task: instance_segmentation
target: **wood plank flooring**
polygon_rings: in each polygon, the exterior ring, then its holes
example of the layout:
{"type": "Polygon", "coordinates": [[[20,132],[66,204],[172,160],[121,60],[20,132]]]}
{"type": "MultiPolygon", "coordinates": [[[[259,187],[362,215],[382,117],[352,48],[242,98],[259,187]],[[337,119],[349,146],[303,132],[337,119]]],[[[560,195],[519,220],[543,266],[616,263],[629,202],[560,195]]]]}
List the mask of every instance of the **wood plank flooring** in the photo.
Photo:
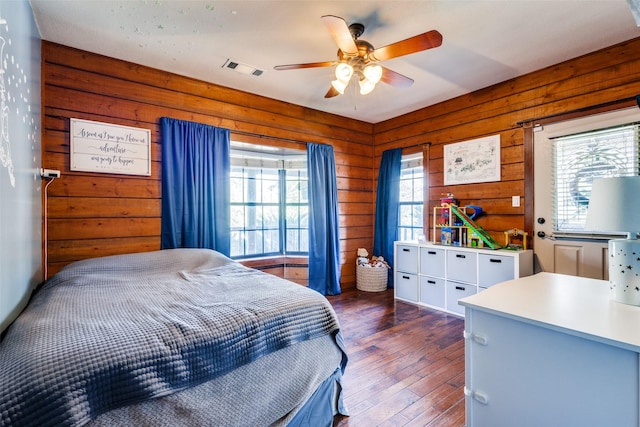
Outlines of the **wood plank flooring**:
{"type": "Polygon", "coordinates": [[[410,426],[439,427],[461,427],[465,424],[464,401],[464,343],[463,339],[464,319],[438,311],[394,301],[393,290],[373,293],[356,290],[347,290],[340,295],[328,297],[338,316],[346,343],[349,359],[343,382],[346,403],[350,413],[350,417],[335,417],[334,427],[410,426]]]}

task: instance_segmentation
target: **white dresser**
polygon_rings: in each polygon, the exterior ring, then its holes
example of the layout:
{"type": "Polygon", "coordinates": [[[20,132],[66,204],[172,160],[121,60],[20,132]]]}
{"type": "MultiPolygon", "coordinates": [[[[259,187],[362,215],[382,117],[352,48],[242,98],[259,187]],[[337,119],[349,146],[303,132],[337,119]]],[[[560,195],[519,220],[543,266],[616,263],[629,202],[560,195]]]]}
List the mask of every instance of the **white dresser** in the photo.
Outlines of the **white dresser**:
{"type": "Polygon", "coordinates": [[[458,304],[458,299],[474,294],[503,281],[531,275],[533,271],[533,258],[532,251],[495,250],[419,243],[397,241],[395,245],[395,281],[394,286],[396,299],[423,305],[463,316],[464,308],[458,304]]]}
{"type": "Polygon", "coordinates": [[[459,301],[465,308],[465,365],[466,427],[613,426],[640,426],[640,308],[615,302],[609,298],[609,284],[605,281],[548,273],[540,273],[532,276],[503,283],[459,301]]]}

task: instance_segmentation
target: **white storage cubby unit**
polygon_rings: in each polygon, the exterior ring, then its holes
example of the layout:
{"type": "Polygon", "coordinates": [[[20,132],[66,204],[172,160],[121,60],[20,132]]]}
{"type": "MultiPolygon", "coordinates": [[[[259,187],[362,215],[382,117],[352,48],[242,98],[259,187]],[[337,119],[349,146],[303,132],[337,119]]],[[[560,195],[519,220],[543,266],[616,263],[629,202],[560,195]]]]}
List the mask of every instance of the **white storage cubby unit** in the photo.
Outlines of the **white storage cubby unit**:
{"type": "Polygon", "coordinates": [[[458,303],[459,299],[475,294],[497,283],[530,275],[533,273],[533,255],[531,250],[495,250],[442,245],[437,244],[397,241],[395,245],[395,297],[400,300],[416,303],[463,316],[465,311],[458,303]]]}

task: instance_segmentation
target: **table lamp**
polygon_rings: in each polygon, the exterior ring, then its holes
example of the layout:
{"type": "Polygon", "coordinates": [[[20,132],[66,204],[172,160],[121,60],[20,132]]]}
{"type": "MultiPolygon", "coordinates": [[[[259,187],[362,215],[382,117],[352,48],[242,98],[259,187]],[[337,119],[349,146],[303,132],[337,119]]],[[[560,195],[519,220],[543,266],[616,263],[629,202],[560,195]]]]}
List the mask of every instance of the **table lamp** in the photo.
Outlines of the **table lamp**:
{"type": "Polygon", "coordinates": [[[609,279],[613,300],[630,305],[640,306],[640,241],[637,237],[640,230],[640,176],[626,176],[594,179],[587,214],[585,229],[589,230],[607,232],[622,232],[627,234],[627,238],[611,239],[608,245],[609,279]]]}

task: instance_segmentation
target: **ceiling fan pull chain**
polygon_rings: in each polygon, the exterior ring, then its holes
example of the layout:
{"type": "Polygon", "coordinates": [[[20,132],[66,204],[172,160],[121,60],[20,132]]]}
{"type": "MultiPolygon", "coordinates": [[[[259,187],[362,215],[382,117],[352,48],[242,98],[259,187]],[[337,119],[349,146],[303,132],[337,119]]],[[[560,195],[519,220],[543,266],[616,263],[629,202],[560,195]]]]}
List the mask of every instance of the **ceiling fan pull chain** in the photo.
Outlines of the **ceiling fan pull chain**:
{"type": "Polygon", "coordinates": [[[353,92],[354,104],[354,111],[355,111],[359,110],[357,108],[358,95],[356,85],[354,84],[355,85],[351,85],[353,89],[352,92],[353,92]]]}

